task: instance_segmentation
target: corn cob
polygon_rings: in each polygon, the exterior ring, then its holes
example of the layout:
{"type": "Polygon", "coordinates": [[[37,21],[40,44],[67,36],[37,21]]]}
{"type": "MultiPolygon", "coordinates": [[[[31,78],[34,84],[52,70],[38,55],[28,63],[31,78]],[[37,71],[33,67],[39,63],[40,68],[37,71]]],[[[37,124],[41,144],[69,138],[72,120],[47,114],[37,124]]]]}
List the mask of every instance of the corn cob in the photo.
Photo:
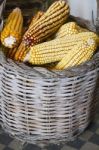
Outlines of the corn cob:
{"type": "Polygon", "coordinates": [[[88,30],[80,27],[81,26],[78,26],[76,22],[68,22],[70,23],[66,23],[60,27],[60,28],[55,35],[54,38],[60,38],[65,36],[68,35],[68,36],[73,34],[77,34],[81,32],[88,32],[88,30]]]}
{"type": "Polygon", "coordinates": [[[15,54],[17,51],[17,47],[16,47],[12,49],[8,49],[7,55],[7,59],[8,58],[14,59],[15,54]]]}
{"type": "Polygon", "coordinates": [[[33,17],[29,26],[29,30],[32,26],[33,25],[37,22],[36,21],[40,19],[42,15],[43,17],[44,13],[43,11],[38,11],[36,15],[34,16],[33,17]]]}
{"type": "MultiPolygon", "coordinates": [[[[13,59],[14,59],[16,52],[17,54],[18,48],[19,47],[14,47],[16,48],[10,49],[8,50],[7,57],[13,59]]],[[[30,24],[29,27],[30,28],[32,24],[36,22],[43,14],[45,12],[39,11],[32,19],[30,24]]],[[[21,44],[20,48],[25,51],[26,51],[27,47],[26,49],[26,46],[21,43],[20,46],[21,44]]]]}
{"type": "MultiPolygon", "coordinates": [[[[15,54],[14,59],[20,61],[22,61],[28,51],[28,46],[22,41],[19,46],[15,54]]],[[[30,29],[31,27],[31,26],[37,22],[44,13],[45,12],[39,11],[38,12],[34,17],[33,17],[29,26],[30,29]]]]}
{"type": "Polygon", "coordinates": [[[21,42],[21,43],[18,48],[16,53],[15,54],[14,59],[18,61],[22,61],[27,53],[28,53],[29,49],[28,51],[29,47],[26,47],[28,46],[23,43],[25,42],[21,42]]]}
{"type": "Polygon", "coordinates": [[[66,35],[70,35],[79,33],[79,30],[77,28],[77,24],[74,22],[70,22],[68,23],[67,23],[61,26],[60,28],[55,35],[55,38],[60,38],[66,36],[66,35]]]}
{"type": "Polygon", "coordinates": [[[23,17],[20,9],[18,8],[17,8],[13,10],[11,14],[10,14],[3,30],[1,33],[1,41],[4,46],[10,48],[12,48],[18,45],[22,35],[23,21],[23,17]]]}
{"type": "Polygon", "coordinates": [[[66,3],[65,1],[61,0],[54,2],[39,20],[33,25],[31,27],[26,33],[23,37],[23,41],[26,45],[31,46],[32,46],[46,40],[49,37],[58,30],[59,27],[65,22],[69,15],[69,7],[66,3]]]}
{"type": "Polygon", "coordinates": [[[76,45],[79,43],[80,43],[84,40],[88,40],[86,39],[91,38],[95,40],[95,41],[99,41],[99,39],[96,34],[95,34],[91,32],[84,32],[86,33],[82,32],[84,33],[79,33],[75,35],[72,35],[68,37],[68,36],[62,38],[58,38],[51,41],[46,42],[36,45],[32,47],[31,46],[29,52],[24,59],[24,61],[27,61],[31,63],[31,64],[35,64],[38,65],[50,63],[59,61],[63,58],[65,54],[67,54],[69,50],[70,50],[76,45]]]}
{"type": "Polygon", "coordinates": [[[6,21],[6,25],[7,23],[8,25],[9,21],[13,20],[15,15],[16,15],[16,13],[15,8],[9,15],[6,21]],[[12,12],[13,12],[13,13],[12,14],[12,12]]]}
{"type": "Polygon", "coordinates": [[[68,51],[68,52],[64,57],[53,69],[61,70],[66,69],[66,68],[75,66],[80,65],[80,64],[85,62],[86,61],[90,60],[90,59],[93,55],[93,54],[95,51],[97,46],[95,41],[93,39],[89,39],[86,41],[82,41],[84,42],[78,43],[73,49],[72,47],[71,51],[68,51]]]}

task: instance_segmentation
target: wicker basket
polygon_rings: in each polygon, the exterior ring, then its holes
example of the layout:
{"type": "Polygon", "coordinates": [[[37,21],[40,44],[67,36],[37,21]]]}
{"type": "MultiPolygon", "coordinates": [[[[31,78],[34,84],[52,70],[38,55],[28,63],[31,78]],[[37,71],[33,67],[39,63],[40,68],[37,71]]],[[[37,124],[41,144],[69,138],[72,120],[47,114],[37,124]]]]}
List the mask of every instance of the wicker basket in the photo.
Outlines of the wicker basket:
{"type": "Polygon", "coordinates": [[[98,90],[99,64],[99,52],[96,53],[92,60],[85,63],[77,67],[74,67],[68,70],[61,71],[50,71],[44,68],[40,67],[30,67],[25,65],[21,63],[15,62],[9,59],[7,60],[2,52],[0,52],[0,123],[5,130],[10,134],[25,142],[34,143],[41,143],[45,142],[50,143],[57,143],[71,140],[78,136],[82,132],[83,132],[92,120],[94,116],[96,107],[96,101],[98,98],[98,90]]]}

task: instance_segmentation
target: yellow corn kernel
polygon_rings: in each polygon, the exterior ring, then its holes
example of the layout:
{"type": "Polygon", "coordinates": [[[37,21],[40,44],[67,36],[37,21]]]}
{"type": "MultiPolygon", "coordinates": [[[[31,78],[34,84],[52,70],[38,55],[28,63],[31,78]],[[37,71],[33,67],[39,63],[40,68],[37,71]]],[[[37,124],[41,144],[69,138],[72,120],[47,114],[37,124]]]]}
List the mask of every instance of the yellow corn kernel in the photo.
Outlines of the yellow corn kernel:
{"type": "Polygon", "coordinates": [[[59,27],[65,22],[68,17],[70,12],[69,7],[66,3],[65,1],[61,0],[54,2],[44,14],[35,24],[33,24],[29,30],[28,29],[26,33],[23,37],[23,41],[26,45],[31,46],[35,45],[36,44],[40,43],[44,41],[58,30],[59,27]]]}
{"type": "MultiPolygon", "coordinates": [[[[17,49],[17,50],[14,57],[15,60],[22,61],[23,60],[25,56],[28,51],[28,46],[22,41],[17,49]]],[[[32,25],[36,23],[44,13],[45,12],[39,11],[38,12],[38,13],[33,17],[29,26],[29,30],[30,29],[32,25]]]]}
{"type": "Polygon", "coordinates": [[[79,43],[69,51],[68,52],[63,58],[53,69],[61,70],[71,67],[79,65],[82,63],[84,63],[86,61],[90,60],[93,55],[95,51],[97,46],[96,42],[92,39],[88,39],[87,41],[82,41],[84,42],[79,43]]]}
{"type": "Polygon", "coordinates": [[[69,36],[66,36],[62,38],[55,39],[51,41],[46,42],[33,46],[32,45],[29,49],[29,53],[27,53],[26,57],[25,55],[24,61],[27,61],[31,63],[31,64],[35,64],[38,65],[50,63],[60,61],[64,56],[64,55],[68,53],[68,51],[72,51],[70,50],[79,43],[80,43],[84,40],[88,40],[86,39],[90,38],[94,39],[97,43],[97,40],[99,43],[99,39],[95,33],[91,32],[86,32],[84,33],[79,33],[75,35],[72,35],[68,37],[69,36]]]}
{"type": "Polygon", "coordinates": [[[32,26],[33,25],[44,15],[44,12],[42,11],[38,11],[36,15],[34,16],[33,17],[29,26],[29,30],[32,26]]]}
{"type": "Polygon", "coordinates": [[[76,22],[68,22],[70,23],[66,23],[60,27],[60,28],[54,36],[54,38],[61,38],[68,35],[68,36],[73,34],[77,34],[81,32],[88,32],[88,30],[83,28],[79,26],[78,26],[76,22]]]}
{"type": "Polygon", "coordinates": [[[23,23],[23,17],[20,9],[19,8],[15,8],[11,13],[9,16],[4,28],[2,32],[1,33],[1,41],[4,46],[10,48],[16,47],[18,45],[22,35],[23,23]]]}

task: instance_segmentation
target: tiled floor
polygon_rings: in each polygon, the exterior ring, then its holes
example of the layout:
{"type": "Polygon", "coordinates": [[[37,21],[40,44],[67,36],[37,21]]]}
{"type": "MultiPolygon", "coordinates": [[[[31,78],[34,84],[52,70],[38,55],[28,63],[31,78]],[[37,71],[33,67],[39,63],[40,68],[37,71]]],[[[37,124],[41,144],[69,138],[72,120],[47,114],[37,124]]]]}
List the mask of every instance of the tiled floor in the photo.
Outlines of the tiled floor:
{"type": "MultiPolygon", "coordinates": [[[[63,145],[52,145],[52,144],[47,147],[42,149],[43,150],[99,150],[99,110],[98,110],[94,121],[91,123],[84,133],[79,136],[80,137],[76,139],[76,140],[72,142],[68,142],[67,144],[63,145]]],[[[35,145],[29,144],[25,144],[25,145],[19,141],[12,138],[7,135],[0,127],[0,150],[41,150],[41,148],[35,145]]]]}

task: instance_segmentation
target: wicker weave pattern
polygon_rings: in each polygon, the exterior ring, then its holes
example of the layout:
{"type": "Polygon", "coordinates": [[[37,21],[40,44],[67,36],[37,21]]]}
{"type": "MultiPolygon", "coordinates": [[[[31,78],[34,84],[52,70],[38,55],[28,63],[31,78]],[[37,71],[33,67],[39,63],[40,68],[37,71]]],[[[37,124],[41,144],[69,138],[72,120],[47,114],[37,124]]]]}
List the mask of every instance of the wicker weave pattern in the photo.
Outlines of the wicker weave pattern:
{"type": "Polygon", "coordinates": [[[58,143],[59,141],[70,140],[79,134],[86,128],[93,117],[96,103],[96,92],[95,90],[98,77],[99,63],[99,54],[91,61],[77,68],[72,68],[71,70],[59,72],[51,72],[43,68],[35,68],[37,67],[32,68],[22,64],[15,63],[11,60],[6,60],[1,51],[0,53],[0,102],[0,122],[7,131],[13,135],[23,140],[34,143],[46,140],[50,142],[58,143]],[[85,67],[87,69],[82,69],[85,67]]]}
{"type": "MultiPolygon", "coordinates": [[[[96,107],[96,102],[99,96],[99,51],[92,60],[83,64],[83,65],[59,72],[60,71],[49,71],[46,69],[38,67],[29,67],[24,64],[17,63],[10,60],[6,60],[2,52],[0,52],[0,123],[7,132],[12,135],[23,141],[34,143],[39,143],[47,141],[53,143],[58,143],[61,141],[68,141],[73,139],[82,132],[88,125],[91,121],[93,119],[96,107]]],[[[14,0],[8,0],[6,7],[5,16],[7,16],[12,9],[17,6],[21,8],[25,18],[25,24],[28,25],[27,21],[30,16],[32,17],[38,10],[46,9],[48,6],[48,1],[42,0],[30,0],[26,1],[22,0],[12,1],[14,0]]],[[[96,27],[90,27],[90,23],[89,25],[88,22],[83,22],[77,18],[76,20],[82,25],[88,25],[86,26],[96,32],[96,27]]],[[[99,24],[97,18],[97,25],[99,24]]]]}

